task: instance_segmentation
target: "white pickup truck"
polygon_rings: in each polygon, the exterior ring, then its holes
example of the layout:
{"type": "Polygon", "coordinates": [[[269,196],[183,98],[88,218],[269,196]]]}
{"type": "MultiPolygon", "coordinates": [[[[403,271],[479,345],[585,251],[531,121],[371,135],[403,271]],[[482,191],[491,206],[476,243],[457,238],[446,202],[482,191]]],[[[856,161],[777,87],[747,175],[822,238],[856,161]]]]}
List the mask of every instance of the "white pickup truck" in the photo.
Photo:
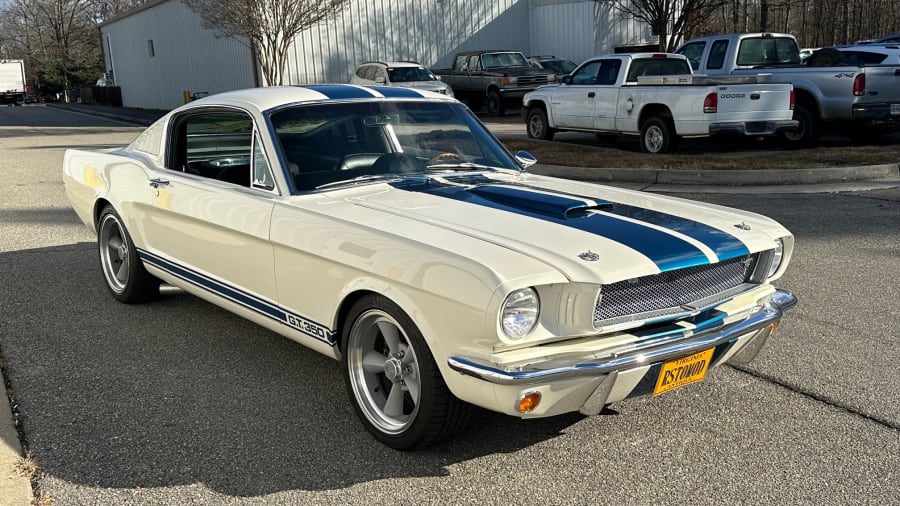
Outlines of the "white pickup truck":
{"type": "Polygon", "coordinates": [[[765,73],[774,82],[785,82],[793,84],[797,96],[794,117],[799,123],[798,129],[785,134],[784,139],[790,147],[809,147],[817,142],[824,126],[837,126],[854,137],[869,138],[878,134],[882,127],[900,124],[900,65],[868,64],[866,58],[855,58],[859,53],[851,48],[826,48],[837,57],[821,60],[822,66],[811,64],[815,58],[810,57],[805,65],[800,64],[799,47],[793,35],[780,33],[746,33],[709,36],[690,40],[675,51],[688,57],[695,72],[713,76],[744,76],[765,73]]]}
{"type": "Polygon", "coordinates": [[[689,62],[684,56],[664,53],[610,54],[587,60],[557,85],[542,86],[524,96],[522,113],[529,137],[550,140],[557,131],[577,131],[640,135],[641,150],[648,153],[664,153],[673,149],[680,137],[698,137],[718,135],[765,136],[796,128],[797,122],[792,119],[794,99],[792,86],[788,84],[770,83],[762,76],[712,79],[706,76],[693,75],[689,62]]]}

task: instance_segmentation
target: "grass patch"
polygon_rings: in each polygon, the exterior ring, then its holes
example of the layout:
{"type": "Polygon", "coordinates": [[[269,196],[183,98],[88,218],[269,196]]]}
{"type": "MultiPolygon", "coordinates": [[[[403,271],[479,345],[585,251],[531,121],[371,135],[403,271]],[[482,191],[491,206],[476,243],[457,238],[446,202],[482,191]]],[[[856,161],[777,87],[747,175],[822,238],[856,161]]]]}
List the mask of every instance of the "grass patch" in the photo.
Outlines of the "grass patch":
{"type": "Polygon", "coordinates": [[[718,170],[805,169],[875,165],[900,162],[900,144],[858,146],[844,145],[828,145],[802,150],[779,149],[774,141],[739,140],[724,146],[713,140],[688,140],[674,153],[662,155],[652,155],[641,153],[637,141],[630,139],[598,139],[595,145],[579,138],[577,142],[559,141],[543,141],[527,139],[503,139],[504,144],[513,152],[521,150],[533,153],[541,164],[581,167],[608,168],[637,168],[683,170],[718,170]]]}

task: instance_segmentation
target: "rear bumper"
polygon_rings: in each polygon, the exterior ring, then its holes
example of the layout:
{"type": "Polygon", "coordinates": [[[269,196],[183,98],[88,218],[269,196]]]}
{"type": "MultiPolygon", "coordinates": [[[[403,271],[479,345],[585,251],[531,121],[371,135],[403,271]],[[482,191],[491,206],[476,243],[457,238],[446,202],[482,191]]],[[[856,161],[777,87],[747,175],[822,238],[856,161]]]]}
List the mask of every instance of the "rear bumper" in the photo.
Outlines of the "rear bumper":
{"type": "Polygon", "coordinates": [[[873,104],[858,104],[853,106],[852,111],[853,119],[860,121],[889,122],[900,122],[900,103],[875,103],[873,104]]]}
{"type": "Polygon", "coordinates": [[[709,134],[713,136],[763,136],[774,135],[782,132],[796,129],[799,124],[797,120],[782,120],[778,121],[756,121],[725,123],[714,123],[709,126],[709,134]]]}
{"type": "MultiPolygon", "coordinates": [[[[797,303],[796,297],[787,291],[777,290],[772,295],[770,301],[757,307],[743,320],[688,337],[610,354],[604,357],[576,358],[565,359],[549,357],[543,362],[535,362],[522,367],[502,369],[481,361],[458,356],[451,357],[448,361],[450,367],[458,372],[495,384],[504,385],[525,385],[575,377],[598,376],[649,364],[686,356],[696,352],[718,346],[767,328],[780,321],[783,313],[797,303]]],[[[753,357],[744,356],[747,363],[755,357],[755,352],[753,357]]]]}

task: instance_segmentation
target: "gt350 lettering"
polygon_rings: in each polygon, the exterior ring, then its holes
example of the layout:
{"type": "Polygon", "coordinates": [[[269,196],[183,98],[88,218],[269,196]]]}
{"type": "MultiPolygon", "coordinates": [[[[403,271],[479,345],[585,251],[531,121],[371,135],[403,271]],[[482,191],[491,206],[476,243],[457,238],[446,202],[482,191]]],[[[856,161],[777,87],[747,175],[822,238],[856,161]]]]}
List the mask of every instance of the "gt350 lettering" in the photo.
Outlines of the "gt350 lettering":
{"type": "Polygon", "coordinates": [[[287,323],[292,327],[311,336],[322,340],[329,341],[330,332],[316,324],[307,320],[294,315],[287,315],[287,323]]]}

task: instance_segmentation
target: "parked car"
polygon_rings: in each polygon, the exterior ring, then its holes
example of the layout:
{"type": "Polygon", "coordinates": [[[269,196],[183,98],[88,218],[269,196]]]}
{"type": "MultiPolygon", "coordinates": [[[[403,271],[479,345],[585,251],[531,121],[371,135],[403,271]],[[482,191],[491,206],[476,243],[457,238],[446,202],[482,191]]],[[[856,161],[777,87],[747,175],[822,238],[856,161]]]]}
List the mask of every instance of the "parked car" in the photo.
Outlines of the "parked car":
{"type": "MultiPolygon", "coordinates": [[[[459,429],[471,404],[525,419],[577,411],[596,416],[605,405],[638,395],[661,394],[703,379],[713,365],[751,360],[796,298],[772,285],[786,270],[795,243],[792,234],[777,222],[757,214],[663,196],[529,174],[524,168],[536,160],[524,153],[510,154],[467,107],[451,98],[413,89],[379,86],[321,85],[262,88],[222,93],[185,104],[161,118],[125,147],[104,150],[68,149],[62,162],[65,192],[79,218],[97,235],[100,275],[113,299],[129,305],[162,297],[159,285],[166,282],[338,360],[349,399],[365,428],[386,445],[403,451],[439,443],[459,429]]],[[[190,339],[206,342],[200,325],[190,339]]],[[[147,321],[145,309],[132,316],[147,321]]]]}
{"type": "Polygon", "coordinates": [[[797,122],[791,119],[794,97],[791,84],[762,82],[754,76],[739,78],[711,78],[693,75],[688,59],[681,55],[662,53],[636,53],[599,56],[588,60],[564,78],[560,85],[540,87],[523,97],[523,117],[529,137],[550,140],[557,131],[576,131],[638,135],[642,151],[655,154],[670,152],[681,137],[727,136],[770,136],[796,127],[797,122]]]}
{"type": "Polygon", "coordinates": [[[556,73],[557,81],[561,80],[563,76],[570,74],[577,66],[577,64],[567,59],[561,58],[551,55],[545,55],[541,56],[529,56],[528,59],[529,64],[533,67],[551,70],[556,73]]]}
{"type": "Polygon", "coordinates": [[[452,88],[447,84],[441,81],[440,78],[418,63],[410,61],[392,61],[386,62],[375,61],[361,63],[351,76],[350,83],[360,85],[368,85],[395,86],[413,88],[437,92],[450,96],[454,96],[452,88]]]}
{"type": "Polygon", "coordinates": [[[848,65],[862,66],[871,65],[896,65],[900,64],[900,45],[896,44],[861,44],[859,45],[838,46],[833,48],[840,52],[842,56],[841,64],[848,65]]]}
{"type": "Polygon", "coordinates": [[[887,125],[900,123],[900,66],[872,66],[844,65],[824,56],[833,49],[825,48],[810,55],[801,66],[798,42],[793,35],[784,33],[746,33],[714,35],[689,40],[675,52],[688,56],[695,72],[712,76],[741,76],[762,74],[770,77],[773,82],[788,82],[794,85],[796,96],[794,118],[799,124],[798,129],[783,133],[783,142],[790,147],[807,147],[816,144],[826,124],[842,127],[846,130],[867,135],[875,135],[887,125]]]}
{"type": "Polygon", "coordinates": [[[454,56],[452,68],[434,69],[432,71],[453,87],[456,97],[467,102],[474,109],[479,109],[486,103],[487,113],[491,116],[505,116],[508,105],[519,104],[524,94],[542,85],[556,81],[556,75],[553,71],[531,67],[524,55],[520,51],[497,50],[474,50],[459,52],[454,56]]]}

